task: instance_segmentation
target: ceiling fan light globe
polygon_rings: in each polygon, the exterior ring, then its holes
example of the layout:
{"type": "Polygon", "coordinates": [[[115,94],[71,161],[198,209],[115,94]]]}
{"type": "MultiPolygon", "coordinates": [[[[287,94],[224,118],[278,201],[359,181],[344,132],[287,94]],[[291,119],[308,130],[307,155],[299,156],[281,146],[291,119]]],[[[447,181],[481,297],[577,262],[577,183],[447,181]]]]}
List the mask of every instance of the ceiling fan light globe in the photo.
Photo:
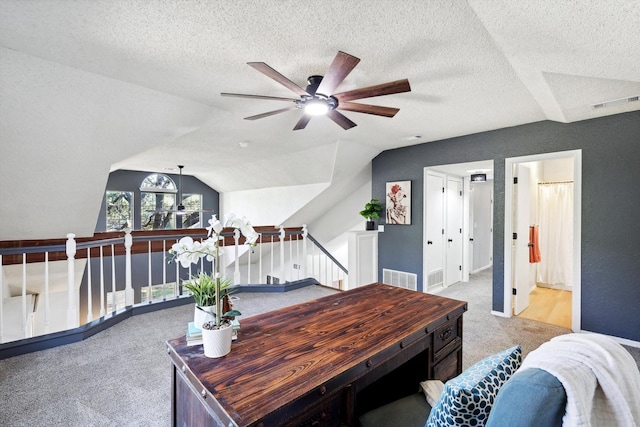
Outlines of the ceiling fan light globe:
{"type": "Polygon", "coordinates": [[[305,112],[310,115],[315,116],[325,115],[329,111],[329,107],[325,102],[321,101],[308,101],[305,106],[305,112]]]}

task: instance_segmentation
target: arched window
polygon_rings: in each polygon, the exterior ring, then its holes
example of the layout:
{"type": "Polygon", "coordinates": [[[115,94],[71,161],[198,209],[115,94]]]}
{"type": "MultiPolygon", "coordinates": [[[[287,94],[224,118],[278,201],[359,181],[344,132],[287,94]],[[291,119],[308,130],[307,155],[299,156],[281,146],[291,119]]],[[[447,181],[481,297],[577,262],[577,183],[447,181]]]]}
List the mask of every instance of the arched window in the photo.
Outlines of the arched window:
{"type": "Polygon", "coordinates": [[[141,194],[141,226],[143,230],[184,228],[201,227],[202,194],[182,194],[182,199],[180,203],[185,206],[187,212],[183,215],[176,215],[177,209],[177,197],[178,189],[175,183],[169,176],[163,174],[155,173],[147,176],[142,182],[140,186],[141,194]]]}
{"type": "Polygon", "coordinates": [[[150,175],[149,175],[143,180],[139,190],[144,191],[152,192],[160,192],[177,193],[177,187],[175,183],[168,175],[155,173],[150,175]]]}

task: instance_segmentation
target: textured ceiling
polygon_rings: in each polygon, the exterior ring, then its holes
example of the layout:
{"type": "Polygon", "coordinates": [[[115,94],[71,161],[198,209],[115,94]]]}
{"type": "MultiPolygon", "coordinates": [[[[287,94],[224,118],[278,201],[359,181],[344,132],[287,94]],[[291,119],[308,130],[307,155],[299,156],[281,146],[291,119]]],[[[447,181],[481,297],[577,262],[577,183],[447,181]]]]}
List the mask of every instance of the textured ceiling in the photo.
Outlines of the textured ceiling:
{"type": "Polygon", "coordinates": [[[0,0],[0,142],[2,169],[2,204],[33,211],[32,198],[17,194],[43,193],[43,204],[59,210],[99,209],[108,171],[118,169],[158,171],[184,163],[186,172],[222,191],[327,182],[334,176],[336,164],[349,164],[350,158],[361,168],[382,150],[548,119],[566,122],[640,109],[640,102],[595,110],[589,105],[640,95],[640,1],[485,0],[271,1],[36,0],[0,0]],[[362,60],[338,88],[343,91],[408,77],[413,91],[362,101],[401,109],[393,119],[348,112],[344,113],[359,126],[346,131],[325,117],[313,118],[305,130],[291,131],[302,112],[292,111],[251,122],[242,118],[283,107],[279,102],[220,97],[222,91],[289,97],[295,94],[245,64],[252,61],[265,62],[303,87],[309,74],[323,74],[339,49],[362,60]],[[75,196],[64,200],[49,195],[63,187],[75,196]],[[338,145],[351,143],[359,149],[337,150],[338,145]],[[42,179],[28,179],[35,170],[42,179]]]}

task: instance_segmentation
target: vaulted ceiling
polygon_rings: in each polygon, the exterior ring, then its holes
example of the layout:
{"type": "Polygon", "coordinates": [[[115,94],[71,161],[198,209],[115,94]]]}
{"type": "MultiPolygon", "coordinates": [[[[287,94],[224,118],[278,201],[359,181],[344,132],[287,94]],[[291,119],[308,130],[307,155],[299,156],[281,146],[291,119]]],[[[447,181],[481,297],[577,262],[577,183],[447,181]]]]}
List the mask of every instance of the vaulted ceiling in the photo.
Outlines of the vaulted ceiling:
{"type": "MultiPolygon", "coordinates": [[[[331,181],[338,163],[362,168],[381,150],[544,120],[568,122],[640,109],[640,102],[626,102],[640,94],[640,1],[623,1],[403,0],[243,1],[173,0],[0,0],[0,240],[18,238],[26,233],[13,227],[12,216],[46,212],[48,225],[63,223],[66,231],[92,232],[109,171],[120,169],[161,171],[184,163],[185,170],[221,192],[331,181]],[[295,94],[245,63],[264,62],[304,88],[308,75],[323,74],[339,50],[362,59],[337,89],[343,91],[408,78],[412,91],[362,101],[401,109],[394,118],[344,112],[357,126],[346,131],[324,116],[313,118],[305,130],[292,131],[302,112],[296,110],[252,121],[243,118],[283,107],[276,101],[220,97],[221,91],[288,97],[295,94]],[[591,106],[617,100],[600,109],[591,106]],[[81,215],[90,210],[93,223],[81,215]]],[[[47,237],[47,225],[35,226],[34,236],[47,237]]]]}

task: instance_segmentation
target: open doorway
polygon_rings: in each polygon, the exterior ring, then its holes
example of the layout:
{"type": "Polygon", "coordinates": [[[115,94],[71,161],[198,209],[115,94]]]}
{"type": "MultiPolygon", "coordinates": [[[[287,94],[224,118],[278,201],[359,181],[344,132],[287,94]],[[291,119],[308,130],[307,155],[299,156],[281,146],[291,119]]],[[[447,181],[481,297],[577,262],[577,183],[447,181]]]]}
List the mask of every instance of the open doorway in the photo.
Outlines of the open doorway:
{"type": "Polygon", "coordinates": [[[493,257],[493,160],[426,167],[424,171],[424,218],[423,243],[423,292],[436,293],[456,283],[469,281],[469,275],[492,267],[493,257]],[[475,179],[470,179],[473,174],[475,179]]]}
{"type": "Polygon", "coordinates": [[[504,313],[508,316],[514,315],[570,328],[577,332],[580,328],[580,260],[581,150],[569,151],[505,159],[505,230],[504,313]]]}

